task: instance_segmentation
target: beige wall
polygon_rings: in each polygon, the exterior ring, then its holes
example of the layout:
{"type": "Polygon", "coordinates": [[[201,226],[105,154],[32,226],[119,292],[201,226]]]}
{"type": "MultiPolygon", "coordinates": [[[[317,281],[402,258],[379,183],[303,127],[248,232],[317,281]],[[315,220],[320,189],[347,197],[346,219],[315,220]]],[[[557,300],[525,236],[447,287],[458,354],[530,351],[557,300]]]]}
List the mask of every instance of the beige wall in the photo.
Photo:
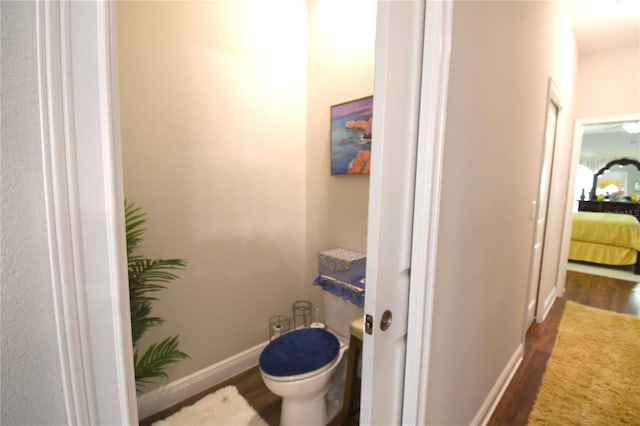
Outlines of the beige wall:
{"type": "Polygon", "coordinates": [[[164,383],[183,377],[267,340],[267,322],[273,314],[290,314],[292,301],[303,298],[321,304],[321,291],[311,285],[317,270],[317,251],[338,245],[361,250],[365,249],[368,177],[331,177],[329,165],[329,107],[333,104],[372,94],[374,13],[367,11],[364,16],[344,15],[335,2],[312,3],[290,0],[278,2],[122,2],[117,4],[120,93],[125,195],[143,206],[150,216],[142,252],[149,257],[179,257],[189,260],[189,268],[181,274],[182,279],[160,294],[154,313],[166,319],[166,323],[144,337],[141,346],[179,332],[182,349],[193,358],[175,365],[164,383]],[[352,32],[342,35],[335,19],[343,19],[352,32]]]}
{"type": "Polygon", "coordinates": [[[268,339],[268,319],[275,314],[289,314],[292,301],[307,297],[310,284],[304,280],[305,238],[306,8],[302,2],[290,1],[276,9],[263,2],[124,2],[117,5],[124,178],[126,196],[144,207],[150,216],[141,253],[151,257],[179,257],[189,260],[189,268],[181,274],[182,279],[160,294],[154,313],[167,321],[143,337],[141,346],[179,332],[182,349],[193,359],[176,364],[169,376],[168,382],[218,362],[268,339]]]}
{"type": "Polygon", "coordinates": [[[339,2],[313,0],[309,2],[308,53],[308,80],[306,157],[307,161],[307,245],[309,252],[307,259],[307,278],[317,272],[316,252],[335,247],[345,247],[362,252],[366,251],[369,175],[349,176],[344,175],[332,176],[330,172],[330,106],[373,94],[373,82],[376,2],[345,1],[339,2]]]}
{"type": "MultiPolygon", "coordinates": [[[[548,79],[553,77],[568,105],[560,128],[566,128],[570,117],[576,56],[568,18],[558,2],[461,2],[454,5],[453,32],[444,155],[443,180],[439,230],[429,390],[426,412],[428,424],[450,425],[471,424],[522,341],[533,231],[531,204],[537,197],[544,132],[548,79]]],[[[559,153],[561,158],[568,158],[571,136],[561,129],[559,153]]]]}
{"type": "Polygon", "coordinates": [[[575,113],[577,119],[601,118],[619,115],[634,114],[640,114],[640,46],[630,46],[632,47],[621,48],[584,54],[580,55],[576,86],[576,95],[575,99],[576,109],[575,113]]]}

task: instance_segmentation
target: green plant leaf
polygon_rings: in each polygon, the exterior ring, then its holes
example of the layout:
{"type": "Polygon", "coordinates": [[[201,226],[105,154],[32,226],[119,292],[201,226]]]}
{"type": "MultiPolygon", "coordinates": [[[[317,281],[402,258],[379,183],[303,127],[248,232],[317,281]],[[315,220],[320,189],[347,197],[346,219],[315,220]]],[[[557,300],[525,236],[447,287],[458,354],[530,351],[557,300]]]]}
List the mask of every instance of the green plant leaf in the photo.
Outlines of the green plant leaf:
{"type": "Polygon", "coordinates": [[[166,368],[177,361],[190,358],[187,354],[177,349],[179,335],[167,338],[159,343],[154,343],[147,348],[142,357],[138,357],[137,349],[134,354],[135,378],[137,391],[141,391],[141,388],[156,378],[163,377],[167,377],[166,368]]]}
{"type": "Polygon", "coordinates": [[[171,364],[190,356],[177,349],[178,343],[178,336],[170,337],[158,343],[151,344],[139,359],[137,344],[144,333],[152,327],[156,327],[164,323],[163,318],[152,316],[152,302],[157,299],[149,295],[167,288],[166,285],[177,278],[175,271],[182,270],[187,266],[187,261],[180,259],[148,259],[134,252],[141,244],[147,218],[145,213],[133,203],[125,200],[125,221],[127,252],[132,339],[134,348],[134,360],[136,388],[139,392],[142,386],[159,377],[166,377],[165,369],[171,364]]]}
{"type": "MultiPolygon", "coordinates": [[[[129,279],[142,286],[147,287],[158,284],[155,283],[168,283],[179,277],[171,271],[176,270],[183,270],[187,265],[186,261],[179,259],[149,259],[140,258],[131,260],[128,264],[129,279]]],[[[165,288],[163,285],[159,289],[165,288]]]]}
{"type": "Polygon", "coordinates": [[[142,240],[141,235],[146,229],[142,227],[146,221],[146,215],[140,207],[136,207],[135,204],[125,199],[125,225],[126,233],[127,253],[129,254],[137,248],[142,240]]]}
{"type": "Polygon", "coordinates": [[[151,312],[151,305],[149,302],[139,303],[131,304],[131,317],[132,337],[134,348],[142,336],[148,329],[161,325],[164,321],[162,318],[149,316],[151,312]]]}

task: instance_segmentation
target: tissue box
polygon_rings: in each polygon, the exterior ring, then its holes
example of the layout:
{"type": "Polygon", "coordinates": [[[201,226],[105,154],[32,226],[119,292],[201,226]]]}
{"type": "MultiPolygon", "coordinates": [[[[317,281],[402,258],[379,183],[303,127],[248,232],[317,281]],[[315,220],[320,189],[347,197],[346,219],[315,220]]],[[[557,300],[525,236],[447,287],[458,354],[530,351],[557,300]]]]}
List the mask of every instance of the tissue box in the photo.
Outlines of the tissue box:
{"type": "Polygon", "coordinates": [[[319,274],[347,283],[351,283],[366,276],[366,256],[365,254],[342,248],[337,248],[320,252],[318,257],[319,269],[319,274]]]}

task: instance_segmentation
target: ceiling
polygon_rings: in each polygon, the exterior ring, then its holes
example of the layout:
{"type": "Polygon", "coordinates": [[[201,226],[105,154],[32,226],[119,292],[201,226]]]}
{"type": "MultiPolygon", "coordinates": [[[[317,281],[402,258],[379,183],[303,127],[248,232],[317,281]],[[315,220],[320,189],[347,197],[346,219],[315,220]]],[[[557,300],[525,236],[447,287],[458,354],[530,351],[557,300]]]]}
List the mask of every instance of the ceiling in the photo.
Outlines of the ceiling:
{"type": "Polygon", "coordinates": [[[572,21],[579,52],[583,53],[621,47],[640,46],[640,0],[566,0],[572,21]]]}
{"type": "MultiPolygon", "coordinates": [[[[640,56],[640,0],[566,0],[570,15],[579,52],[586,53],[616,48],[636,46],[640,56]]],[[[640,134],[629,134],[622,130],[622,123],[605,123],[585,126],[582,148],[582,155],[591,156],[603,156],[602,147],[607,146],[606,154],[637,157],[640,153],[640,134]]]]}
{"type": "Polygon", "coordinates": [[[619,122],[615,123],[609,123],[591,124],[583,126],[583,133],[581,155],[583,157],[621,157],[640,158],[640,133],[629,133],[623,130],[622,126],[625,122],[619,122]]]}

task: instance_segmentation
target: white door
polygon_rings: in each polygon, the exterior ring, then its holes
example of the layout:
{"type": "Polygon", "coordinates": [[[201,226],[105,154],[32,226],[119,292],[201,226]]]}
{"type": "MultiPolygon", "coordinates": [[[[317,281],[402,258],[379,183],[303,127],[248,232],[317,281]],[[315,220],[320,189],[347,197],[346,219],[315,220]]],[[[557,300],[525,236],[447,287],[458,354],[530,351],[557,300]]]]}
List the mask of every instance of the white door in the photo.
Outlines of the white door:
{"type": "Polygon", "coordinates": [[[546,230],[553,164],[556,141],[558,117],[560,110],[560,104],[558,92],[552,80],[550,78],[548,91],[547,114],[544,140],[543,157],[538,198],[535,211],[534,238],[531,263],[526,327],[536,319],[542,321],[547,301],[539,299],[546,296],[540,291],[546,230]]]}
{"type": "Polygon", "coordinates": [[[442,25],[425,26],[425,22],[438,21],[451,14],[449,3],[417,1],[379,1],[377,16],[373,119],[373,139],[369,210],[367,257],[367,290],[365,300],[365,327],[363,356],[360,422],[367,425],[396,425],[415,422],[420,416],[421,401],[426,391],[426,364],[423,360],[428,353],[428,327],[407,327],[408,312],[429,322],[431,314],[427,304],[429,281],[424,274],[425,259],[434,254],[435,240],[432,230],[438,215],[431,214],[438,206],[439,166],[445,105],[441,100],[446,98],[446,78],[442,80],[442,74],[448,74],[448,45],[442,44],[442,25]],[[413,371],[411,380],[405,380],[405,364],[413,371]],[[419,252],[419,267],[412,270],[415,252],[419,252]]]}

